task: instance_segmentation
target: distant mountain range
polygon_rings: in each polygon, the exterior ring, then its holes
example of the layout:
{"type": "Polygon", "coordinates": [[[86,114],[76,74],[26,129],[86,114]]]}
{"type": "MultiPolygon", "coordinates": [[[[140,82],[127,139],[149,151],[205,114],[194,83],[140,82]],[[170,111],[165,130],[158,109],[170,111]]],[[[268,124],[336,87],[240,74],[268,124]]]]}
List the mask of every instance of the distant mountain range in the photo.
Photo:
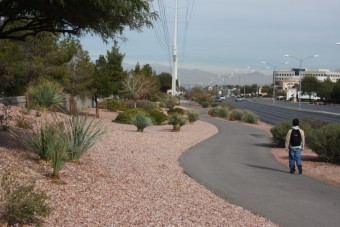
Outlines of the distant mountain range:
{"type": "MultiPolygon", "coordinates": [[[[211,86],[224,84],[231,85],[241,84],[242,86],[245,82],[246,85],[256,84],[258,80],[258,85],[268,85],[272,84],[272,76],[260,73],[257,75],[256,73],[242,74],[243,73],[238,74],[234,73],[234,74],[231,78],[231,74],[223,75],[219,75],[215,73],[205,71],[198,69],[194,69],[180,68],[179,66],[178,73],[178,79],[180,80],[181,86],[185,86],[204,85],[204,86],[211,85],[211,86]]],[[[171,74],[170,67],[158,64],[151,64],[152,69],[158,74],[163,73],[161,72],[166,72],[171,74]]],[[[124,69],[129,70],[134,69],[135,65],[123,64],[124,69]]]]}

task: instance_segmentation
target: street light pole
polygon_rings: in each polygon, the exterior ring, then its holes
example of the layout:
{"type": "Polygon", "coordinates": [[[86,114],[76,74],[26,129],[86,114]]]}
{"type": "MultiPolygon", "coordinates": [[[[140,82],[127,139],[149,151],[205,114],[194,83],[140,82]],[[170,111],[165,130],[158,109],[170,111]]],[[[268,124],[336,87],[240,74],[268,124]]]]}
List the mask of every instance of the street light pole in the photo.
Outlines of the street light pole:
{"type": "Polygon", "coordinates": [[[264,61],[260,63],[265,64],[272,66],[270,67],[273,67],[273,75],[272,73],[273,81],[273,105],[275,105],[276,96],[275,93],[276,88],[275,83],[275,74],[274,74],[276,67],[277,67],[284,64],[288,64],[288,62],[284,62],[276,65],[273,65],[267,62],[264,61]]]}
{"type": "Polygon", "coordinates": [[[287,54],[283,56],[288,57],[290,57],[298,61],[299,61],[300,65],[299,72],[299,90],[298,95],[299,99],[298,103],[298,107],[299,111],[301,108],[301,104],[302,86],[301,87],[302,82],[301,78],[302,74],[301,75],[302,63],[303,61],[313,58],[317,57],[320,55],[315,55],[309,56],[305,58],[297,58],[291,55],[287,54]]]}

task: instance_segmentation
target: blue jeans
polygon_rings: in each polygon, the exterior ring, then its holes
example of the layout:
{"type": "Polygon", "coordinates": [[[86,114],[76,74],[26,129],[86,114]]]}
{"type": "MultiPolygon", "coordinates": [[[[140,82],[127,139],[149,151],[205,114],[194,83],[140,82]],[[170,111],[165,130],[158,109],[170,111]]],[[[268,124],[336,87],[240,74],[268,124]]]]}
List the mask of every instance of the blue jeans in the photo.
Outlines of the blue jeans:
{"type": "Polygon", "coordinates": [[[298,165],[302,165],[301,156],[301,148],[289,148],[289,162],[290,172],[293,173],[295,172],[295,162],[298,165]]]}

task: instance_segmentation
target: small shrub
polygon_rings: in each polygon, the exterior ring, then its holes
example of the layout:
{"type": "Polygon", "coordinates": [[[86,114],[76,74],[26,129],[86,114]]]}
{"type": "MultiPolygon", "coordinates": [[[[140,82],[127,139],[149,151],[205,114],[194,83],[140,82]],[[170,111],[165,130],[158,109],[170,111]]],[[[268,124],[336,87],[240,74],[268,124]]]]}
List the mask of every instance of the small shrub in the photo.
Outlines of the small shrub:
{"type": "Polygon", "coordinates": [[[316,129],[321,128],[327,125],[329,123],[318,119],[306,118],[305,118],[300,121],[304,124],[307,124],[311,127],[309,128],[316,129]]]}
{"type": "Polygon", "coordinates": [[[133,116],[137,114],[142,114],[146,116],[148,116],[148,114],[144,109],[138,108],[132,108],[134,109],[129,109],[123,112],[119,113],[119,114],[115,120],[112,121],[114,122],[124,124],[131,124],[131,122],[130,121],[133,116]]]}
{"type": "Polygon", "coordinates": [[[41,159],[46,160],[50,159],[49,153],[48,152],[48,148],[49,144],[53,144],[56,137],[56,134],[60,131],[56,129],[59,127],[57,123],[52,123],[48,124],[42,123],[41,124],[40,128],[34,129],[25,137],[21,138],[22,141],[25,147],[30,150],[37,154],[41,159]]]}
{"type": "Polygon", "coordinates": [[[41,80],[36,84],[30,85],[27,89],[26,94],[27,98],[29,101],[30,107],[46,109],[51,110],[55,110],[61,106],[63,101],[63,89],[61,85],[55,82],[50,81],[46,80],[41,80]]]}
{"type": "MultiPolygon", "coordinates": [[[[272,127],[270,131],[271,131],[273,137],[273,141],[277,146],[284,147],[285,145],[285,141],[287,133],[290,128],[292,128],[292,121],[290,120],[286,120],[288,121],[283,121],[277,124],[273,127],[272,127]]],[[[299,127],[304,130],[305,134],[306,139],[308,135],[310,130],[310,126],[306,123],[302,121],[300,121],[299,127]]]]}
{"type": "Polygon", "coordinates": [[[222,118],[227,119],[229,114],[229,111],[227,107],[223,106],[219,106],[216,111],[216,116],[222,118]]]}
{"type": "Polygon", "coordinates": [[[208,108],[209,106],[209,102],[203,101],[202,103],[201,101],[201,106],[204,108],[208,108]]]}
{"type": "Polygon", "coordinates": [[[74,162],[78,162],[81,156],[91,148],[96,142],[105,132],[105,131],[101,126],[98,121],[94,118],[91,119],[87,116],[81,116],[77,114],[68,119],[66,131],[67,133],[67,139],[69,143],[68,150],[68,159],[74,162]]]}
{"type": "Polygon", "coordinates": [[[255,124],[259,123],[258,122],[259,117],[254,113],[250,111],[244,111],[244,113],[242,117],[242,121],[246,123],[255,124]]]}
{"type": "Polygon", "coordinates": [[[183,109],[179,108],[175,108],[171,109],[167,111],[168,115],[170,115],[174,113],[184,114],[185,112],[183,109]]]}
{"type": "Polygon", "coordinates": [[[191,123],[197,121],[199,118],[199,112],[196,110],[188,110],[187,109],[186,114],[188,118],[188,121],[191,123]]]}
{"type": "Polygon", "coordinates": [[[168,96],[165,102],[166,106],[166,108],[172,109],[177,105],[179,105],[179,98],[174,96],[168,96]]]}
{"type": "Polygon", "coordinates": [[[216,106],[217,107],[213,107],[208,110],[208,114],[213,117],[217,117],[217,111],[218,107],[216,106]]]}
{"type": "Polygon", "coordinates": [[[340,138],[340,124],[329,124],[325,126],[324,127],[313,130],[311,132],[307,137],[308,145],[320,158],[326,161],[340,163],[340,148],[339,144],[340,138]]]}
{"type": "Polygon", "coordinates": [[[142,132],[143,132],[145,128],[152,125],[152,119],[149,117],[142,114],[135,114],[131,119],[131,123],[137,127],[137,131],[142,132]]]}
{"type": "Polygon", "coordinates": [[[211,104],[211,107],[217,107],[218,105],[218,104],[214,102],[214,103],[211,104]]]}
{"type": "Polygon", "coordinates": [[[51,212],[51,208],[47,203],[48,197],[45,192],[34,190],[34,184],[32,183],[28,185],[20,185],[8,174],[4,174],[1,179],[1,186],[3,190],[4,194],[1,198],[3,203],[6,210],[5,218],[9,225],[31,225],[33,224],[38,226],[42,225],[43,221],[42,218],[47,217],[51,212]]]}
{"type": "Polygon", "coordinates": [[[129,103],[123,102],[119,100],[115,99],[108,99],[99,104],[99,107],[102,108],[108,109],[108,110],[113,112],[120,111],[124,111],[130,108],[130,107],[129,103]]]}
{"type": "Polygon", "coordinates": [[[239,109],[233,109],[230,114],[229,116],[229,120],[234,121],[239,120],[237,121],[241,121],[244,113],[245,112],[239,109]]]}
{"type": "Polygon", "coordinates": [[[183,114],[175,113],[171,113],[173,114],[169,115],[169,124],[173,125],[174,132],[175,131],[179,131],[181,126],[185,125],[186,124],[186,120],[184,115],[183,114]]]}
{"type": "Polygon", "coordinates": [[[156,125],[161,125],[167,120],[167,116],[163,113],[157,109],[152,109],[154,110],[149,110],[148,112],[149,116],[153,119],[153,123],[156,125]]]}
{"type": "Polygon", "coordinates": [[[19,128],[28,129],[33,129],[33,125],[32,121],[25,117],[25,116],[22,115],[18,117],[16,121],[16,123],[19,128]]]}

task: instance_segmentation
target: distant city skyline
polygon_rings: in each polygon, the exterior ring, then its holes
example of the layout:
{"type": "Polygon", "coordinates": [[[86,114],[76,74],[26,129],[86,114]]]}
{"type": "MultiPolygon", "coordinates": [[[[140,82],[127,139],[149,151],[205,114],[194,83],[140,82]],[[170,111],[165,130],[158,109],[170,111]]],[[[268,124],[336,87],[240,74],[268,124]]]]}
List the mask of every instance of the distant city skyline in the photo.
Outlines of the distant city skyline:
{"type": "MultiPolygon", "coordinates": [[[[262,60],[276,66],[288,60],[289,65],[281,65],[277,68],[286,69],[299,68],[299,60],[283,56],[288,54],[300,59],[318,54],[319,58],[312,58],[303,62],[302,68],[335,70],[340,68],[340,45],[335,44],[340,41],[340,15],[338,11],[340,7],[340,1],[330,0],[287,0],[283,1],[261,0],[217,0],[205,1],[201,0],[193,1],[188,1],[179,1],[178,55],[179,63],[179,68],[194,69],[210,72],[214,74],[230,74],[237,69],[243,72],[247,71],[248,67],[258,70],[267,75],[272,74],[272,69],[265,69],[262,60]],[[185,22],[190,22],[188,27],[185,22]]],[[[161,65],[170,69],[173,33],[174,0],[169,1],[154,1],[155,9],[158,10],[157,2],[166,2],[165,8],[167,17],[162,19],[168,23],[168,44],[162,47],[160,43],[160,34],[164,26],[155,23],[155,29],[145,29],[141,32],[128,31],[124,33],[128,41],[119,43],[120,51],[125,54],[124,63],[135,65],[138,61],[140,64],[161,65]]],[[[112,49],[112,42],[105,46],[99,38],[89,36],[81,39],[84,49],[88,51],[93,61],[101,55],[106,55],[106,51],[112,49]]]]}

